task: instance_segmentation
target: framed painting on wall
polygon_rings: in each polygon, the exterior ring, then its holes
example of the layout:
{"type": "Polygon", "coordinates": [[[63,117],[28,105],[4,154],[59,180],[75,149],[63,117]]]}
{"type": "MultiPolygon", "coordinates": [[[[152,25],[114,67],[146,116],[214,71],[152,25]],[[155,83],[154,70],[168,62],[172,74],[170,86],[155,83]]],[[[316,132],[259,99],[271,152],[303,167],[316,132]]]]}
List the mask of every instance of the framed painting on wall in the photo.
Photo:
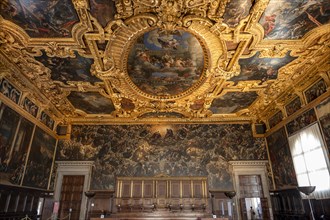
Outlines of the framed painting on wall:
{"type": "Polygon", "coordinates": [[[38,112],[39,107],[30,100],[29,98],[25,97],[23,103],[23,109],[25,110],[33,116],[36,117],[38,112]]]}
{"type": "Polygon", "coordinates": [[[17,132],[15,141],[14,143],[10,161],[7,172],[9,175],[9,181],[10,183],[19,185],[21,182],[22,178],[24,174],[24,170],[30,143],[32,137],[33,129],[35,125],[26,119],[22,118],[17,132]]]}
{"type": "Polygon", "coordinates": [[[324,80],[322,79],[321,79],[305,91],[305,95],[307,103],[309,103],[321,95],[326,92],[327,88],[327,86],[324,80]]]}
{"type": "Polygon", "coordinates": [[[291,115],[301,108],[301,101],[299,97],[296,97],[296,98],[292,100],[289,104],[285,106],[286,112],[288,117],[289,116],[291,115]]]}
{"type": "Polygon", "coordinates": [[[3,105],[1,109],[0,110],[1,117],[0,124],[0,176],[1,182],[9,179],[8,175],[9,169],[9,165],[12,158],[13,148],[13,144],[18,124],[20,118],[19,114],[10,108],[4,105],[3,105]]]}
{"type": "Polygon", "coordinates": [[[1,82],[0,85],[0,92],[11,100],[17,104],[19,103],[20,95],[21,97],[21,92],[12,85],[9,81],[4,78],[1,82]]]}
{"type": "Polygon", "coordinates": [[[278,112],[273,116],[270,118],[268,122],[269,122],[269,127],[271,128],[278,124],[281,120],[282,122],[283,116],[283,115],[281,111],[278,112]]]}
{"type": "Polygon", "coordinates": [[[317,114],[321,127],[324,137],[326,143],[328,148],[328,152],[330,155],[330,97],[326,99],[318,105],[316,107],[317,114]]]}
{"type": "Polygon", "coordinates": [[[284,128],[282,128],[267,137],[268,148],[271,162],[276,189],[280,189],[289,186],[296,186],[297,182],[295,172],[291,155],[288,141],[286,133],[284,128]]]}
{"type": "Polygon", "coordinates": [[[50,176],[51,176],[51,171],[54,153],[56,143],[56,139],[41,129],[42,128],[36,127],[30,151],[25,173],[24,175],[23,184],[25,186],[47,189],[50,176]]]}
{"type": "Polygon", "coordinates": [[[41,122],[51,129],[52,131],[54,127],[54,120],[47,114],[43,111],[42,110],[40,118],[41,122]]]}
{"type": "Polygon", "coordinates": [[[314,109],[310,109],[310,110],[302,114],[293,120],[289,122],[286,126],[287,130],[289,136],[300,130],[305,127],[309,125],[317,120],[316,115],[314,109]]]}

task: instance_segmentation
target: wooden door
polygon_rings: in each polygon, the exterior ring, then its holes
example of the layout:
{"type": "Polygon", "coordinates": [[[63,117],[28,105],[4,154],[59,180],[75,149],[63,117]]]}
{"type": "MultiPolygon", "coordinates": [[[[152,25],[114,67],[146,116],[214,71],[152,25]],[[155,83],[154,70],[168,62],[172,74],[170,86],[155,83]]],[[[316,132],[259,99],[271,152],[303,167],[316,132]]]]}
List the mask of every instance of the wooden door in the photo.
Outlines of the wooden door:
{"type": "Polygon", "coordinates": [[[260,201],[261,199],[262,214],[262,219],[265,220],[271,219],[270,216],[268,202],[267,198],[261,198],[260,201]]]}
{"type": "Polygon", "coordinates": [[[71,219],[80,219],[80,210],[83,193],[84,179],[85,176],[81,175],[73,175],[75,176],[68,175],[64,175],[63,178],[61,191],[60,200],[59,217],[62,218],[67,218],[71,208],[71,219]]]}

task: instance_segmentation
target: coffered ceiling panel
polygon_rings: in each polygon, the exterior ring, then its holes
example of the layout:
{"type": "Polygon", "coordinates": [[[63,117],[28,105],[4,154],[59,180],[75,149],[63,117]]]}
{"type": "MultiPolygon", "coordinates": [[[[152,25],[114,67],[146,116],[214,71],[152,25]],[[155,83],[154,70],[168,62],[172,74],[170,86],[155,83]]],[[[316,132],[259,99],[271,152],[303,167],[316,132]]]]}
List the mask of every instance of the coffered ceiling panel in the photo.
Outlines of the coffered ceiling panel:
{"type": "Polygon", "coordinates": [[[72,31],[73,25],[79,21],[77,14],[70,0],[52,1],[26,0],[4,0],[1,4],[0,11],[2,16],[6,19],[18,25],[25,30],[30,37],[45,38],[72,37],[72,31]]]}
{"type": "Polygon", "coordinates": [[[294,60],[295,58],[289,55],[289,52],[283,57],[278,58],[260,57],[260,52],[257,52],[255,55],[249,58],[242,58],[238,61],[241,68],[239,75],[231,78],[230,81],[234,81],[236,83],[240,81],[259,80],[260,84],[266,81],[276,79],[278,74],[278,70],[282,67],[294,60]]]}
{"type": "Polygon", "coordinates": [[[309,31],[315,28],[323,25],[329,23],[330,19],[329,15],[330,11],[330,2],[326,0],[322,0],[318,1],[314,0],[310,1],[292,0],[294,1],[276,0],[270,0],[268,5],[259,22],[263,26],[264,30],[264,34],[266,39],[297,39],[301,38],[309,31]]]}
{"type": "Polygon", "coordinates": [[[25,99],[31,101],[38,110],[45,112],[58,123],[104,123],[185,122],[189,123],[212,122],[265,122],[297,96],[302,105],[306,104],[302,94],[313,83],[322,78],[326,86],[330,85],[329,68],[330,50],[330,3],[325,1],[239,0],[175,0],[114,0],[54,0],[50,1],[24,0],[5,0],[0,2],[0,75],[17,88],[22,94],[18,104],[24,106],[25,99]]]}
{"type": "Polygon", "coordinates": [[[96,92],[83,92],[85,93],[79,92],[71,92],[68,98],[72,105],[77,109],[82,111],[86,114],[110,114],[114,111],[114,107],[112,101],[109,99],[96,92]]]}

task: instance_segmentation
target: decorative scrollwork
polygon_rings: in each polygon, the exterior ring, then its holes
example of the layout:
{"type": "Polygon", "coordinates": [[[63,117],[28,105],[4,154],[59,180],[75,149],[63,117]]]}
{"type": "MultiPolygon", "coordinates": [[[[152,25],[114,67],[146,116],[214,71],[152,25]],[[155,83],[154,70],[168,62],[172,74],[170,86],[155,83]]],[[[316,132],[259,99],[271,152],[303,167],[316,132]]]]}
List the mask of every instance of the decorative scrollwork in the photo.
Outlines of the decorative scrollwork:
{"type": "Polygon", "coordinates": [[[286,48],[281,44],[278,44],[273,47],[274,48],[262,50],[261,49],[259,57],[261,58],[268,57],[284,57],[287,53],[289,50],[290,49],[286,48]]]}

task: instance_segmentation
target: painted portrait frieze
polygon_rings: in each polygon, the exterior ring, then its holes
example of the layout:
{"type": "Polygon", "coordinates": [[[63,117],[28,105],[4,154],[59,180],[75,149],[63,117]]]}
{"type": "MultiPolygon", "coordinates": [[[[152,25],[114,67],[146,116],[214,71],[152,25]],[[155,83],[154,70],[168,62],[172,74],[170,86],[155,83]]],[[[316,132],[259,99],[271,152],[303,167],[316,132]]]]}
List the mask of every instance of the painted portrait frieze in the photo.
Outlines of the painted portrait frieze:
{"type": "Polygon", "coordinates": [[[83,111],[89,114],[109,114],[114,111],[114,107],[112,101],[109,99],[103,96],[97,92],[71,92],[69,96],[67,97],[74,107],[83,111]]]}
{"type": "Polygon", "coordinates": [[[187,91],[199,81],[206,67],[203,49],[198,39],[190,33],[182,30],[170,31],[162,31],[159,29],[155,29],[144,34],[136,39],[135,43],[132,48],[128,57],[128,62],[127,69],[129,77],[136,87],[143,92],[150,95],[164,97],[173,96],[187,91]]]}
{"type": "Polygon", "coordinates": [[[312,101],[318,97],[320,96],[327,91],[327,86],[324,80],[322,79],[313,85],[308,89],[305,91],[305,95],[307,102],[308,103],[312,101]]]}
{"type": "Polygon", "coordinates": [[[40,108],[29,99],[26,96],[23,102],[23,109],[27,111],[29,113],[35,117],[37,116],[38,110],[40,108]]]}
{"type": "Polygon", "coordinates": [[[264,13],[259,22],[263,26],[264,30],[264,35],[265,39],[297,39],[301,38],[309,31],[322,25],[326,24],[330,22],[330,3],[328,0],[312,1],[306,1],[296,0],[292,1],[280,0],[271,0],[268,5],[264,13]]]}
{"type": "Polygon", "coordinates": [[[328,147],[328,152],[330,155],[330,96],[316,107],[317,113],[320,123],[324,136],[325,141],[328,147]]]}
{"type": "Polygon", "coordinates": [[[287,115],[288,116],[292,115],[294,113],[301,108],[301,101],[299,97],[297,97],[293,100],[287,105],[285,107],[287,115]]]}
{"type": "Polygon", "coordinates": [[[41,122],[51,129],[55,128],[54,127],[54,123],[55,123],[53,119],[46,113],[43,110],[41,113],[40,120],[41,122]]]}
{"type": "Polygon", "coordinates": [[[73,35],[71,33],[73,25],[77,23],[79,20],[71,0],[39,1],[41,0],[14,0],[8,1],[0,1],[0,14],[6,19],[12,22],[17,24],[26,31],[29,36],[39,38],[62,37],[70,37],[73,35]]]}
{"type": "Polygon", "coordinates": [[[12,85],[9,81],[4,78],[1,80],[0,87],[0,92],[5,96],[9,98],[9,99],[17,104],[18,104],[19,100],[20,100],[21,92],[12,85]]]}
{"type": "Polygon", "coordinates": [[[211,111],[215,114],[225,114],[234,113],[238,111],[248,107],[255,101],[258,96],[256,92],[230,92],[219,98],[214,99],[210,108],[211,111]]]}
{"type": "Polygon", "coordinates": [[[278,124],[279,123],[283,120],[283,113],[280,111],[278,112],[273,116],[269,119],[269,127],[271,128],[278,124]]]}
{"type": "Polygon", "coordinates": [[[289,55],[289,52],[285,57],[281,58],[259,58],[259,52],[258,52],[252,57],[248,58],[239,60],[239,64],[241,67],[241,71],[239,75],[231,78],[230,81],[239,82],[239,81],[252,80],[260,80],[261,82],[262,83],[268,80],[272,80],[277,79],[278,71],[279,69],[294,60],[295,58],[289,55]]]}
{"type": "Polygon", "coordinates": [[[316,116],[314,109],[312,109],[302,114],[298,117],[286,125],[287,131],[289,136],[309,125],[312,123],[316,122],[317,119],[316,116]]]}

